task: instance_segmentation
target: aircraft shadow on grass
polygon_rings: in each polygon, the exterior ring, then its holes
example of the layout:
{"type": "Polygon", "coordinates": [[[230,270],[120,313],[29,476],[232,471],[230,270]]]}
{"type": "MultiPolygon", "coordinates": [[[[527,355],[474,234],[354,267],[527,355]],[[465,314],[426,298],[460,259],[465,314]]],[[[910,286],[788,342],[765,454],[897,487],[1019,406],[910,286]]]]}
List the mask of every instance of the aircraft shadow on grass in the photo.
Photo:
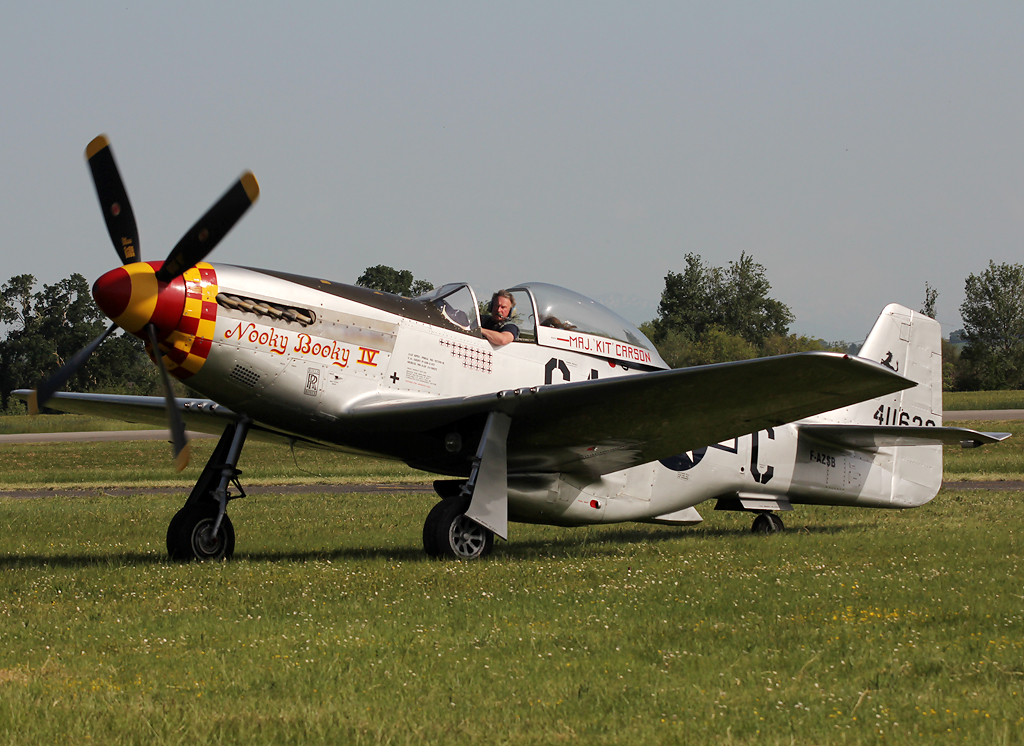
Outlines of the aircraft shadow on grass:
{"type": "MultiPolygon", "coordinates": [[[[563,538],[520,541],[498,549],[495,559],[504,556],[527,562],[531,561],[579,557],[583,558],[619,556],[624,548],[640,544],[661,544],[671,541],[694,541],[711,538],[734,539],[748,535],[750,531],[744,528],[704,528],[682,532],[647,530],[640,528],[625,528],[616,531],[604,532],[598,537],[567,535],[563,538]]],[[[277,562],[386,560],[395,562],[414,563],[433,561],[417,547],[412,545],[406,547],[361,547],[330,550],[239,552],[236,560],[272,563],[277,562]]],[[[169,563],[165,556],[130,552],[95,555],[9,555],[0,557],[0,570],[49,567],[65,569],[77,569],[108,565],[164,565],[169,563]]],[[[801,526],[798,533],[824,535],[838,535],[853,528],[865,527],[862,521],[856,524],[842,525],[801,526]]]]}

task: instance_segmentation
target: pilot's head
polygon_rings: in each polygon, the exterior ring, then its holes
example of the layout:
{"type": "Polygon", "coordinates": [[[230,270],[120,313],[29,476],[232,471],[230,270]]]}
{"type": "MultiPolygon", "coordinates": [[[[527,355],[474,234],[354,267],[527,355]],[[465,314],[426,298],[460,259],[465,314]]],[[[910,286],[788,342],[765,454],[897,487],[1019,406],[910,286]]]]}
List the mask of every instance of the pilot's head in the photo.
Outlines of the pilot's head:
{"type": "Polygon", "coordinates": [[[490,306],[491,316],[494,320],[501,321],[505,321],[509,319],[515,307],[515,298],[506,290],[498,290],[492,297],[490,306]]]}

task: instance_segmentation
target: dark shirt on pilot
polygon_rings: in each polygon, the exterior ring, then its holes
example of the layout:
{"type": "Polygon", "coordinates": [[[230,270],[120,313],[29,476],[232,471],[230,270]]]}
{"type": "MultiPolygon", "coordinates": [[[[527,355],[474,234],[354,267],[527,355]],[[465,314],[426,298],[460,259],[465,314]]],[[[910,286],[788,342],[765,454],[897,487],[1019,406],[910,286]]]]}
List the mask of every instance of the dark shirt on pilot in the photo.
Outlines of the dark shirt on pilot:
{"type": "Polygon", "coordinates": [[[518,326],[508,321],[496,321],[492,316],[488,315],[482,319],[481,326],[484,328],[499,332],[510,332],[513,336],[513,341],[518,340],[520,332],[518,326]]]}

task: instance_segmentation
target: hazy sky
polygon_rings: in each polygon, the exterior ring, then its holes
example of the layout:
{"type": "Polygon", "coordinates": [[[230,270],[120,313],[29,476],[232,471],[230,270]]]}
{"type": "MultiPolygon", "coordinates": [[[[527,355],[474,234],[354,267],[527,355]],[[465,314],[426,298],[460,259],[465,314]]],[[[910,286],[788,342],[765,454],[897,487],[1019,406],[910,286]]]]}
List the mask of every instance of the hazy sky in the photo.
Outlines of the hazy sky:
{"type": "Polygon", "coordinates": [[[262,198],[210,259],[353,282],[365,267],[385,263],[438,284],[463,278],[483,293],[514,282],[541,280],[567,286],[607,303],[636,323],[654,317],[667,270],[682,271],[687,251],[721,266],[746,251],[767,268],[773,294],[796,314],[794,331],[832,339],[861,340],[886,302],[921,307],[926,280],[939,291],[938,314],[945,334],[959,327],[965,277],[995,262],[1020,262],[1024,216],[1024,3],[861,2],[857,3],[527,3],[143,3],[3,3],[0,39],[0,280],[26,272],[49,284],[77,271],[91,280],[115,264],[82,151],[99,132],[109,134],[139,222],[143,258],[159,259],[245,168],[254,170],[262,198]]]}

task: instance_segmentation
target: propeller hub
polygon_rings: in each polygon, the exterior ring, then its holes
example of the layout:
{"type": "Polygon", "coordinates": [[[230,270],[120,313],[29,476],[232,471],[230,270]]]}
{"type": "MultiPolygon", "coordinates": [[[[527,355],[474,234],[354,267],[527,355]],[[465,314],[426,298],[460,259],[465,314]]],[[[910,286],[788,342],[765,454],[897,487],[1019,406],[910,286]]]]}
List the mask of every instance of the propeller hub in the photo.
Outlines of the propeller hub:
{"type": "Polygon", "coordinates": [[[156,275],[163,262],[137,262],[111,270],[99,278],[93,286],[93,296],[100,309],[121,328],[143,338],[145,327],[152,322],[157,328],[162,339],[179,325],[185,307],[185,281],[179,276],[166,283],[157,280],[156,275]]]}

